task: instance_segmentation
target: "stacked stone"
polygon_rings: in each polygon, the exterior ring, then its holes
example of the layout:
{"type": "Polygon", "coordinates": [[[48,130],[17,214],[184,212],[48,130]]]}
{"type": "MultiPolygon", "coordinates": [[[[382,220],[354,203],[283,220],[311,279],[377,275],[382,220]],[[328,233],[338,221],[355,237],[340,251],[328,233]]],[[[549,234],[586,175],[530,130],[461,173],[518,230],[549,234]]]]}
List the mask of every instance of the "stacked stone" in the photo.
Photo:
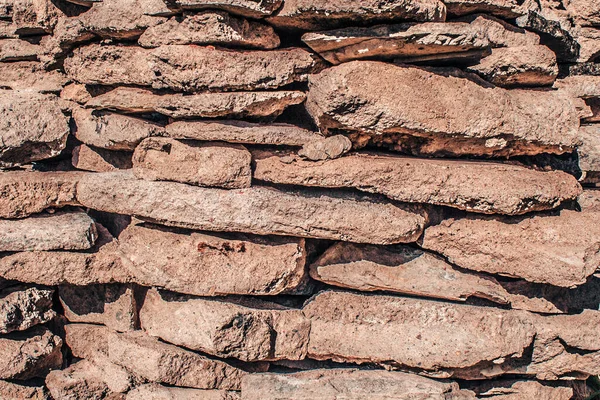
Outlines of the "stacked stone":
{"type": "Polygon", "coordinates": [[[587,0],[365,0],[0,0],[0,399],[219,399],[226,400],[332,399],[581,399],[588,395],[584,380],[600,374],[600,5],[587,0]]]}

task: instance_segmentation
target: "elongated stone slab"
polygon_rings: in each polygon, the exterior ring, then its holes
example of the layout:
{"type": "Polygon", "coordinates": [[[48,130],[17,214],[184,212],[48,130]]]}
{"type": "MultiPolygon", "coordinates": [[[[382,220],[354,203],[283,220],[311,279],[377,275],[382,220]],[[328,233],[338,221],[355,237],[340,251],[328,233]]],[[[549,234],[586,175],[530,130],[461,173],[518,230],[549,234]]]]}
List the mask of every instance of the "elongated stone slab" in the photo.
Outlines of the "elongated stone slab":
{"type": "Polygon", "coordinates": [[[95,223],[86,213],[81,212],[61,213],[35,215],[25,219],[11,220],[0,220],[0,252],[6,252],[42,250],[83,250],[91,248],[97,239],[97,233],[95,223]]]}
{"type": "Polygon", "coordinates": [[[525,12],[520,6],[518,0],[444,0],[448,13],[455,16],[476,13],[487,13],[501,17],[510,18],[514,18],[521,15],[525,12]]]}
{"type": "Polygon", "coordinates": [[[141,331],[137,331],[123,334],[111,333],[108,337],[108,349],[109,359],[114,363],[123,367],[148,381],[177,386],[204,389],[217,389],[240,390],[241,386],[241,379],[246,373],[219,360],[214,360],[176,346],[161,342],[141,331]],[[142,358],[144,362],[140,362],[142,358]]]}
{"type": "Polygon", "coordinates": [[[306,144],[324,138],[319,133],[313,132],[293,125],[277,123],[269,124],[260,124],[243,121],[228,120],[230,121],[179,121],[166,125],[166,131],[169,137],[180,139],[191,139],[205,141],[222,141],[232,143],[267,145],[302,146],[306,144]]]}
{"type": "Polygon", "coordinates": [[[305,358],[310,324],[300,310],[288,309],[276,304],[253,299],[236,303],[220,300],[162,294],[152,288],[147,294],[140,315],[142,328],[149,334],[160,338],[169,343],[221,357],[232,357],[245,361],[273,360],[282,359],[298,360],[305,358]]]}
{"type": "Polygon", "coordinates": [[[28,91],[0,90],[0,113],[3,117],[0,121],[0,167],[10,167],[57,156],[65,147],[69,131],[68,118],[63,114],[57,96],[49,95],[28,91]]]}
{"type": "Polygon", "coordinates": [[[66,76],[58,71],[44,71],[39,63],[31,61],[21,61],[23,62],[0,63],[0,87],[5,87],[14,90],[30,90],[44,93],[53,92],[60,92],[62,88],[67,82],[66,76]]]}
{"type": "Polygon", "coordinates": [[[222,50],[211,47],[172,45],[161,46],[155,49],[145,49],[134,46],[105,46],[93,44],[76,49],[71,57],[65,61],[65,70],[68,76],[79,83],[109,85],[127,84],[131,85],[150,86],[156,89],[171,89],[177,91],[192,92],[204,90],[242,90],[273,89],[295,82],[306,81],[309,73],[316,72],[318,62],[312,54],[300,48],[295,48],[267,51],[242,52],[222,50]],[[218,69],[220,74],[212,73],[218,69]]]}
{"type": "Polygon", "coordinates": [[[581,192],[581,188],[574,177],[562,172],[540,172],[517,166],[494,163],[435,160],[363,154],[356,154],[329,161],[313,162],[279,157],[255,158],[254,178],[272,183],[333,188],[353,187],[363,191],[383,194],[392,199],[405,202],[426,203],[448,206],[481,213],[522,214],[532,211],[550,209],[558,206],[562,201],[575,199],[581,192]]]}
{"type": "Polygon", "coordinates": [[[415,241],[420,235],[426,218],[420,208],[407,209],[382,200],[369,197],[336,196],[319,192],[289,192],[263,187],[255,187],[232,191],[202,188],[171,182],[154,182],[134,179],[130,173],[89,174],[80,180],[77,190],[78,201],[87,207],[101,211],[134,215],[167,225],[202,230],[233,232],[245,232],[263,235],[284,235],[383,244],[415,241]]]}
{"type": "Polygon", "coordinates": [[[328,61],[335,65],[353,60],[364,59],[385,59],[402,58],[405,62],[410,62],[411,57],[436,56],[441,60],[454,58],[459,53],[478,50],[483,53],[491,44],[478,30],[467,23],[437,23],[382,25],[366,28],[356,27],[313,33],[307,33],[302,36],[302,41],[328,61]]]}
{"type": "Polygon", "coordinates": [[[157,286],[178,292],[206,296],[233,294],[273,295],[292,290],[303,282],[305,275],[304,269],[306,253],[304,239],[282,238],[250,238],[228,239],[196,232],[188,233],[167,231],[158,227],[153,228],[137,225],[130,225],[119,237],[119,250],[125,267],[135,282],[145,286],[157,286]]]}
{"type": "Polygon", "coordinates": [[[225,145],[213,142],[203,143],[186,143],[168,138],[148,138],[141,142],[136,149],[133,158],[133,172],[139,178],[157,181],[172,181],[207,187],[219,187],[229,189],[250,187],[252,178],[251,163],[252,156],[245,147],[238,145],[225,145]]]}
{"type": "Polygon", "coordinates": [[[109,150],[133,151],[138,144],[147,137],[158,136],[164,134],[164,129],[160,126],[145,120],[115,113],[77,108],[73,110],[73,118],[77,127],[75,134],[78,140],[88,145],[109,150]]]}
{"type": "Polygon", "coordinates": [[[137,41],[142,47],[151,48],[163,45],[187,45],[191,44],[228,46],[259,49],[273,49],[279,47],[280,40],[273,28],[266,24],[232,16],[225,12],[215,11],[207,11],[196,14],[186,14],[182,17],[173,17],[164,23],[147,29],[137,41]]]}
{"type": "Polygon", "coordinates": [[[86,145],[80,145],[73,148],[71,163],[76,169],[97,172],[107,172],[116,171],[122,169],[132,169],[132,153],[94,148],[92,148],[86,145]]]}
{"type": "MultiPolygon", "coordinates": [[[[536,381],[518,381],[506,386],[495,387],[481,392],[480,395],[489,398],[499,400],[536,400],[541,399],[564,400],[568,400],[572,399],[573,393],[573,389],[568,387],[556,387],[542,384],[536,381]]],[[[486,386],[491,386],[491,384],[483,384],[486,386]]]]}
{"type": "Polygon", "coordinates": [[[377,370],[369,370],[343,369],[319,369],[310,371],[284,374],[251,374],[244,377],[242,381],[242,391],[244,400],[273,400],[285,398],[291,395],[296,400],[310,400],[318,398],[329,399],[342,398],[346,400],[379,399],[387,399],[406,400],[419,398],[431,400],[463,400],[476,399],[475,394],[467,390],[461,390],[457,383],[440,382],[417,375],[400,372],[377,370]]]}
{"type": "Polygon", "coordinates": [[[128,113],[146,113],[157,112],[175,118],[195,117],[212,118],[246,118],[277,117],[289,106],[302,103],[305,99],[304,93],[296,91],[253,92],[213,93],[204,93],[184,96],[183,94],[172,94],[158,95],[146,90],[133,88],[118,88],[98,96],[85,103],[87,107],[98,109],[119,110],[128,113]]]}
{"type": "Polygon", "coordinates": [[[391,0],[383,2],[372,0],[363,1],[359,3],[340,0],[287,0],[274,16],[267,19],[269,23],[281,29],[304,30],[317,30],[360,24],[372,24],[378,22],[387,22],[403,20],[424,21],[444,21],[446,16],[446,8],[442,2],[437,0],[391,0]]]}
{"type": "Polygon", "coordinates": [[[444,220],[441,224],[427,228],[422,240],[422,247],[442,254],[455,264],[463,268],[525,279],[532,282],[537,282],[566,287],[574,287],[582,284],[594,273],[600,264],[600,227],[596,222],[600,216],[597,211],[579,212],[568,210],[562,210],[559,215],[537,215],[529,217],[511,218],[498,218],[469,216],[465,218],[444,220]]]}
{"type": "Polygon", "coordinates": [[[160,400],[169,399],[192,400],[241,400],[240,393],[235,391],[219,390],[204,390],[185,388],[169,387],[156,384],[146,384],[137,387],[131,391],[127,393],[126,400],[160,400]]]}
{"type": "Polygon", "coordinates": [[[35,327],[25,332],[14,332],[8,335],[0,337],[0,379],[12,379],[25,380],[37,377],[43,377],[52,369],[60,368],[62,364],[62,353],[61,351],[62,341],[60,337],[51,333],[46,327],[35,327]]]}
{"type": "Polygon", "coordinates": [[[56,208],[68,205],[76,205],[76,182],[82,175],[76,172],[29,172],[14,171],[10,172],[1,172],[0,177],[0,213],[1,218],[22,218],[49,208],[56,208]]]}
{"type": "Polygon", "coordinates": [[[384,140],[391,134],[391,145],[412,154],[489,155],[507,155],[547,153],[561,153],[572,150],[577,143],[577,132],[583,104],[574,99],[557,93],[485,88],[470,80],[449,76],[442,76],[417,68],[407,68],[384,63],[363,61],[345,63],[311,76],[309,92],[306,107],[324,133],[347,132],[356,136],[354,140],[364,137],[384,140]]]}
{"type": "Polygon", "coordinates": [[[362,295],[340,292],[322,292],[304,305],[303,312],[311,322],[308,356],[315,359],[330,359],[337,361],[390,363],[425,370],[461,369],[495,361],[502,363],[506,358],[521,357],[533,341],[536,331],[527,314],[518,311],[444,303],[401,297],[362,295]]]}
{"type": "Polygon", "coordinates": [[[17,61],[34,61],[38,59],[38,55],[43,52],[43,48],[39,45],[34,44],[22,39],[0,39],[0,62],[17,61]]]}
{"type": "Polygon", "coordinates": [[[588,75],[571,75],[556,81],[553,86],[554,88],[566,93],[571,96],[587,99],[590,98],[600,97],[600,76],[588,75]]]}
{"type": "Polygon", "coordinates": [[[509,24],[503,20],[486,14],[477,14],[461,18],[461,21],[468,21],[471,26],[479,30],[481,36],[486,37],[493,48],[502,47],[536,46],[540,44],[540,37],[536,34],[514,26],[509,24]]]}
{"type": "Polygon", "coordinates": [[[41,289],[33,287],[28,287],[18,286],[5,289],[0,292],[0,334],[4,334],[16,331],[22,331],[38,324],[46,323],[52,319],[56,314],[52,309],[52,297],[55,290],[49,289],[41,289]]]}
{"type": "Polygon", "coordinates": [[[172,6],[186,10],[218,9],[227,11],[231,13],[254,18],[260,18],[270,15],[281,6],[283,0],[262,0],[258,1],[252,0],[165,0],[166,3],[172,6]]]}

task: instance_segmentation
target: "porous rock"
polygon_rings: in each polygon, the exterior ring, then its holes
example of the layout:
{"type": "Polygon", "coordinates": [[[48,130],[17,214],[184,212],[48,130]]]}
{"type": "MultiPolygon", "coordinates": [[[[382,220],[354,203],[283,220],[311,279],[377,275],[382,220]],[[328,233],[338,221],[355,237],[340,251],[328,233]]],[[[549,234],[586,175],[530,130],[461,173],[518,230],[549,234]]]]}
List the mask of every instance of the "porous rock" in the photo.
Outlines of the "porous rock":
{"type": "Polygon", "coordinates": [[[17,286],[4,289],[0,293],[0,333],[4,334],[16,331],[23,331],[36,325],[45,323],[51,320],[56,314],[52,308],[52,297],[55,290],[32,287],[17,286]]]}

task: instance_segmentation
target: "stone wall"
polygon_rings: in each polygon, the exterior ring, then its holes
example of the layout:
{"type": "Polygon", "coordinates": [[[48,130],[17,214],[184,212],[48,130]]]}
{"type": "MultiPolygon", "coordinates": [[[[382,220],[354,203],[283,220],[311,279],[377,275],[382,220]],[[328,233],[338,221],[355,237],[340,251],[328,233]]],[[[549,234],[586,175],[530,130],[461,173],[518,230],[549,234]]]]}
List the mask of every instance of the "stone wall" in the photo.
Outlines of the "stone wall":
{"type": "Polygon", "coordinates": [[[561,400],[586,398],[594,389],[584,382],[600,370],[600,2],[581,0],[0,0],[0,399],[100,399],[357,400],[426,399],[561,400]]]}

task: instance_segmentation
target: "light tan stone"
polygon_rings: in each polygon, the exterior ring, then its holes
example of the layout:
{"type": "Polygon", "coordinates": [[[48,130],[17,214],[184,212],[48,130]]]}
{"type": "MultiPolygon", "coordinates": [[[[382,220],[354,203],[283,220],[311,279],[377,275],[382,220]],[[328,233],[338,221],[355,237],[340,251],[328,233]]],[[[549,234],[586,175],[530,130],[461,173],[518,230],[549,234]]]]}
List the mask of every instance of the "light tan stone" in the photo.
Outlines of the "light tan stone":
{"type": "Polygon", "coordinates": [[[39,45],[20,39],[12,39],[0,39],[0,62],[17,61],[32,61],[37,60],[39,54],[43,52],[42,47],[39,45]]]}
{"type": "Polygon", "coordinates": [[[281,41],[271,26],[263,23],[236,17],[220,11],[206,11],[195,14],[186,14],[182,17],[173,17],[166,22],[147,29],[139,38],[138,43],[143,47],[151,48],[163,45],[187,45],[191,44],[228,46],[261,49],[273,49],[279,47],[281,41]]]}
{"type": "Polygon", "coordinates": [[[32,287],[17,286],[4,289],[0,292],[0,334],[4,334],[16,331],[23,331],[30,328],[35,325],[45,323],[53,319],[56,314],[52,308],[52,297],[55,290],[49,289],[43,289],[32,287]]]}
{"type": "Polygon", "coordinates": [[[50,0],[12,0],[12,20],[16,28],[16,32],[20,35],[37,35],[51,33],[59,18],[64,13],[50,0]]]}
{"type": "Polygon", "coordinates": [[[0,380],[0,392],[2,395],[4,400],[49,400],[49,396],[45,387],[36,385],[28,385],[0,380]]]}
{"type": "Polygon", "coordinates": [[[564,6],[567,12],[571,15],[583,26],[593,26],[600,27],[600,6],[597,2],[585,0],[566,0],[564,6]]]}
{"type": "Polygon", "coordinates": [[[230,13],[255,18],[260,18],[270,15],[281,6],[283,0],[262,0],[258,1],[252,0],[166,0],[166,3],[172,6],[186,10],[194,10],[215,9],[224,10],[230,13]]]}
{"type": "Polygon", "coordinates": [[[554,88],[561,92],[563,92],[573,97],[585,98],[600,97],[600,76],[588,75],[573,75],[557,80],[554,84],[554,88]]]}
{"type": "Polygon", "coordinates": [[[253,92],[211,93],[203,93],[185,96],[181,94],[170,94],[158,95],[143,89],[121,87],[96,97],[86,103],[87,107],[98,109],[113,110],[119,110],[128,113],[146,113],[157,112],[175,118],[197,117],[210,118],[246,118],[277,117],[289,106],[302,103],[305,99],[304,93],[296,91],[253,92]]]}
{"type": "Polygon", "coordinates": [[[217,300],[162,294],[155,290],[149,290],[140,313],[142,328],[150,335],[158,337],[167,342],[193,350],[197,350],[223,358],[233,357],[245,361],[288,359],[292,360],[303,359],[306,353],[310,324],[300,310],[288,309],[279,305],[254,299],[239,300],[239,303],[217,300]]]}
{"type": "Polygon", "coordinates": [[[362,191],[382,194],[392,199],[405,202],[443,205],[480,213],[520,214],[557,207],[562,201],[575,199],[581,192],[581,188],[574,177],[562,172],[541,172],[514,165],[494,163],[442,160],[432,160],[404,157],[395,157],[372,154],[354,154],[337,159],[320,162],[305,161],[295,158],[274,156],[266,158],[255,157],[254,178],[272,183],[333,188],[352,187],[362,191]]]}
{"type": "Polygon", "coordinates": [[[240,394],[234,391],[218,390],[204,390],[184,388],[168,387],[156,384],[147,384],[138,387],[127,393],[126,400],[241,400],[240,394]]]}
{"type": "Polygon", "coordinates": [[[74,323],[65,324],[65,342],[74,357],[85,359],[92,361],[108,357],[108,337],[112,330],[104,325],[74,323]]]}
{"type": "MultiPolygon", "coordinates": [[[[62,89],[60,94],[60,98],[68,101],[80,104],[84,104],[91,99],[91,95],[87,89],[85,85],[76,83],[70,83],[62,89]]],[[[74,119],[76,111],[80,109],[73,106],[72,112],[72,116],[74,119]]]]}
{"type": "Polygon", "coordinates": [[[352,143],[345,135],[336,135],[330,137],[318,139],[307,143],[298,151],[298,155],[303,158],[314,161],[333,159],[339,158],[352,149],[352,143]]]}
{"type": "Polygon", "coordinates": [[[355,135],[354,141],[362,136],[382,140],[391,135],[389,146],[414,154],[474,155],[530,155],[540,153],[562,153],[572,150],[577,143],[577,131],[584,106],[580,101],[558,93],[494,88],[485,88],[470,80],[456,77],[439,75],[417,68],[408,68],[377,62],[362,61],[345,63],[311,76],[307,105],[308,110],[323,132],[330,134],[344,132],[355,135]]]}
{"type": "Polygon", "coordinates": [[[36,91],[44,93],[53,92],[60,92],[62,88],[66,83],[67,79],[65,75],[60,72],[55,70],[51,71],[44,71],[39,63],[30,61],[20,61],[22,62],[0,63],[0,87],[9,88],[13,90],[27,90],[36,91]]]}
{"type": "Polygon", "coordinates": [[[78,145],[73,150],[71,163],[76,169],[97,172],[106,172],[115,171],[121,169],[132,169],[132,153],[128,152],[114,151],[97,148],[92,148],[86,145],[78,145]]]}
{"type": "Polygon", "coordinates": [[[284,191],[263,187],[255,187],[233,191],[203,188],[171,182],[156,182],[134,179],[130,173],[115,173],[89,174],[80,180],[77,189],[77,199],[87,207],[102,211],[133,215],[166,225],[202,230],[234,232],[245,232],[263,235],[269,234],[330,239],[378,244],[388,244],[415,241],[420,235],[427,219],[420,207],[402,207],[380,199],[352,196],[339,197],[321,192],[302,192],[284,191]]]}
{"type": "Polygon", "coordinates": [[[481,394],[495,400],[536,400],[540,399],[555,400],[571,400],[573,395],[573,389],[566,387],[560,387],[546,386],[536,381],[518,381],[507,387],[503,387],[493,388],[481,394]]]}
{"type": "Polygon", "coordinates": [[[447,257],[449,261],[463,268],[507,276],[523,278],[528,281],[544,283],[564,287],[573,287],[583,284],[596,270],[600,262],[600,227],[596,222],[600,214],[594,211],[582,212],[562,210],[559,215],[537,215],[517,218],[513,217],[495,218],[470,216],[465,218],[444,220],[441,224],[427,228],[422,240],[422,247],[434,251],[447,257]]]}
{"type": "Polygon", "coordinates": [[[600,173],[600,124],[596,124],[592,125],[582,125],[579,132],[579,137],[581,141],[581,145],[577,149],[579,166],[583,173],[581,180],[585,181],[600,173]]]}
{"type": "Polygon", "coordinates": [[[246,148],[240,145],[226,145],[215,142],[196,143],[192,142],[183,142],[168,138],[149,138],[144,140],[137,146],[133,158],[133,172],[138,178],[156,181],[172,181],[207,187],[217,187],[229,189],[245,188],[251,186],[252,173],[251,168],[252,156],[246,148]]]}
{"type": "Polygon", "coordinates": [[[475,14],[477,15],[468,16],[461,19],[469,22],[471,26],[479,31],[481,36],[485,37],[489,41],[491,46],[495,48],[500,47],[512,47],[535,46],[540,44],[540,37],[534,33],[514,26],[509,24],[503,20],[486,14],[475,14]]]}

